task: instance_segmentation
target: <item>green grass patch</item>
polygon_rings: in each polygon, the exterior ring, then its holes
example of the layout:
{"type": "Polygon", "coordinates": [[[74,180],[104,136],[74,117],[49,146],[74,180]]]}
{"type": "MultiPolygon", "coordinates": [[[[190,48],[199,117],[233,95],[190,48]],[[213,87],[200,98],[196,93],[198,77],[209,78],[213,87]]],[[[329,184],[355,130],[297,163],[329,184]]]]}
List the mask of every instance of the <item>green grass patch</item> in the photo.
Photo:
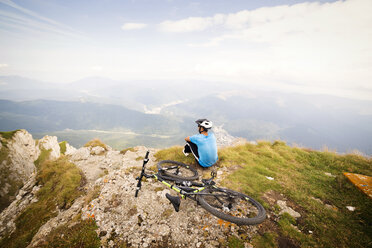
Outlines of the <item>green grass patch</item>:
{"type": "MultiPolygon", "coordinates": [[[[274,224],[276,227],[265,234],[254,238],[254,247],[276,247],[279,241],[286,239],[303,247],[369,247],[372,242],[372,201],[345,178],[342,172],[349,172],[372,176],[372,159],[355,154],[340,155],[329,151],[315,151],[288,146],[282,141],[269,142],[261,140],[258,145],[248,144],[220,149],[217,167],[227,168],[229,172],[225,179],[221,182],[222,186],[247,194],[261,202],[270,214],[279,213],[277,204],[271,205],[262,199],[262,195],[271,190],[283,194],[285,198],[294,204],[302,216],[300,221],[296,222],[286,215],[281,216],[279,222],[274,224]],[[347,211],[346,206],[353,206],[357,208],[354,212],[347,211]],[[316,202],[312,197],[320,199],[323,203],[316,202]],[[324,174],[331,173],[334,177],[324,174]],[[271,181],[266,177],[275,178],[271,181]],[[296,231],[295,226],[302,232],[296,231]],[[330,204],[331,208],[325,206],[330,204]]],[[[194,164],[192,156],[185,157],[182,152],[182,147],[172,147],[155,153],[156,160],[174,160],[189,164],[194,164]]]]}
{"type": "Polygon", "coordinates": [[[235,236],[231,236],[228,238],[227,247],[232,248],[244,248],[244,242],[242,240],[235,236]]]}
{"type": "Polygon", "coordinates": [[[170,148],[161,150],[154,154],[154,158],[155,157],[157,161],[166,160],[172,160],[180,162],[187,164],[195,164],[195,160],[193,156],[191,155],[187,156],[187,157],[183,154],[182,149],[183,151],[183,147],[179,146],[175,146],[170,148]]]}
{"type": "Polygon", "coordinates": [[[278,236],[277,233],[270,232],[266,232],[265,234],[261,236],[257,236],[253,238],[252,243],[255,248],[273,248],[278,247],[277,244],[276,240],[278,236]]]}
{"type": "Polygon", "coordinates": [[[108,149],[106,145],[107,144],[104,144],[101,140],[97,139],[94,139],[90,141],[85,144],[84,147],[101,147],[105,149],[107,151],[108,149]]]}
{"type": "Polygon", "coordinates": [[[2,137],[2,138],[10,140],[8,139],[12,139],[16,132],[20,131],[20,129],[16,130],[7,132],[0,132],[0,134],[2,137]]]}
{"type": "Polygon", "coordinates": [[[60,153],[64,155],[66,151],[67,147],[65,146],[67,146],[67,142],[65,141],[63,141],[59,143],[60,149],[60,153]]]}
{"type": "Polygon", "coordinates": [[[302,247],[316,247],[316,243],[312,238],[310,235],[307,235],[301,232],[294,227],[295,224],[296,226],[296,220],[291,216],[287,213],[285,213],[279,218],[281,219],[277,222],[280,228],[281,234],[292,239],[297,241],[301,246],[302,247]]]}
{"type": "Polygon", "coordinates": [[[16,230],[12,234],[7,236],[0,241],[0,247],[26,247],[30,242],[40,227],[44,224],[51,218],[55,217],[58,214],[56,208],[65,209],[69,208],[75,199],[83,193],[80,189],[83,179],[80,171],[75,165],[71,163],[64,157],[60,157],[58,160],[54,161],[47,160],[47,154],[51,151],[44,150],[40,155],[38,162],[37,184],[42,185],[41,189],[37,193],[38,202],[31,203],[17,218],[15,222],[16,226],[16,230]]]}
{"type": "Polygon", "coordinates": [[[38,171],[40,168],[41,164],[48,160],[51,152],[53,150],[49,149],[47,150],[43,148],[42,148],[39,156],[37,160],[34,161],[34,163],[38,171]]]}
{"type": "MultiPolygon", "coordinates": [[[[342,243],[346,247],[365,247],[371,244],[372,231],[370,227],[372,223],[372,201],[345,178],[342,173],[346,171],[371,176],[372,160],[358,155],[339,155],[335,153],[304,150],[287,146],[281,142],[260,142],[257,146],[248,144],[242,146],[226,148],[220,151],[220,165],[232,168],[238,168],[229,175],[223,183],[227,187],[251,195],[262,203],[261,196],[269,190],[280,192],[302,209],[303,222],[298,224],[299,230],[304,230],[305,234],[299,232],[290,225],[293,221],[284,216],[278,224],[280,232],[296,241],[304,247],[312,247],[315,243],[320,247],[338,247],[342,243]],[[335,207],[335,210],[327,208],[324,204],[315,201],[310,197],[315,197],[330,205],[335,207]],[[357,210],[353,212],[347,211],[346,206],[355,206],[357,210]],[[326,176],[326,172],[335,175],[335,177],[326,176]],[[314,235],[308,235],[308,230],[312,231],[314,235]],[[275,180],[268,180],[267,177],[273,177],[275,180]]],[[[267,203],[263,203],[266,208],[270,207],[267,203]]],[[[271,206],[272,211],[275,211],[275,206],[271,206]]],[[[260,242],[268,239],[263,237],[260,242]]]]}
{"type": "Polygon", "coordinates": [[[101,244],[100,245],[100,240],[96,232],[98,228],[94,220],[92,219],[82,220],[80,219],[74,223],[68,223],[64,225],[60,226],[52,231],[46,238],[44,242],[37,247],[49,247],[53,248],[66,247],[80,247],[99,248],[101,244]]]}

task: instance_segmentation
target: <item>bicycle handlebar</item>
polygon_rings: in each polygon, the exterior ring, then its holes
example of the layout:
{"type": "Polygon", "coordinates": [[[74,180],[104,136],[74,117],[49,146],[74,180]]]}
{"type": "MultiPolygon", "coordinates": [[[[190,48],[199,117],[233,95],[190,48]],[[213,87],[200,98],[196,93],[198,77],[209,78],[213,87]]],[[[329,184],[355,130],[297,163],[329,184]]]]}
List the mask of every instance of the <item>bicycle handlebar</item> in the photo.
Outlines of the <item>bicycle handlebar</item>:
{"type": "Polygon", "coordinates": [[[137,186],[136,188],[135,197],[137,197],[142,185],[141,183],[142,179],[145,174],[145,166],[149,160],[148,158],[149,156],[150,151],[148,150],[146,153],[145,157],[143,161],[142,171],[141,172],[140,176],[135,179],[138,180],[137,186]]]}

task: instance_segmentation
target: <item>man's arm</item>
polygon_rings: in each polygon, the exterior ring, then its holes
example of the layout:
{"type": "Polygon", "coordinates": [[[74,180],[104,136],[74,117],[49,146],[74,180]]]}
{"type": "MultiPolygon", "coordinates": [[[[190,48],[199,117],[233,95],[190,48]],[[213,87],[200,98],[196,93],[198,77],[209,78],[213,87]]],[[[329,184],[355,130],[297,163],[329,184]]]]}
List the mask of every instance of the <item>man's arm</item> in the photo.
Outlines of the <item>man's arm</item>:
{"type": "Polygon", "coordinates": [[[190,142],[190,136],[189,136],[185,138],[185,142],[186,141],[190,142]]]}

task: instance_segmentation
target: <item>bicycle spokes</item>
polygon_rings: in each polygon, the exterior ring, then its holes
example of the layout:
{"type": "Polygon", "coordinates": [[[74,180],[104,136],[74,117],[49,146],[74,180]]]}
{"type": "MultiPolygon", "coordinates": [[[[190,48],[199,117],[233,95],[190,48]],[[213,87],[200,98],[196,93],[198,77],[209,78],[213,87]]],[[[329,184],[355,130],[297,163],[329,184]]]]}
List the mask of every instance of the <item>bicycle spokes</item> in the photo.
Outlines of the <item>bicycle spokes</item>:
{"type": "Polygon", "coordinates": [[[224,195],[217,193],[213,194],[213,192],[210,196],[206,196],[205,199],[207,201],[209,205],[217,209],[228,215],[236,217],[247,217],[249,218],[258,214],[257,208],[252,205],[249,200],[243,197],[239,196],[224,195]]]}

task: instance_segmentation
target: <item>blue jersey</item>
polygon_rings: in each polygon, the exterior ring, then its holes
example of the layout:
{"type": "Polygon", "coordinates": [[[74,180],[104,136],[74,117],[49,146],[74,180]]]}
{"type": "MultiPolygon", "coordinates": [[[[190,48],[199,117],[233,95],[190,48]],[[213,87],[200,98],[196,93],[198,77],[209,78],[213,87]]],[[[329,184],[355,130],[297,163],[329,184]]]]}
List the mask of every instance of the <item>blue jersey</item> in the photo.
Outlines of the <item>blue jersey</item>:
{"type": "Polygon", "coordinates": [[[208,136],[201,134],[194,135],[190,137],[190,141],[195,144],[196,144],[198,148],[199,158],[199,164],[204,167],[209,167],[216,163],[218,159],[216,140],[215,135],[212,133],[208,133],[208,136]]]}

